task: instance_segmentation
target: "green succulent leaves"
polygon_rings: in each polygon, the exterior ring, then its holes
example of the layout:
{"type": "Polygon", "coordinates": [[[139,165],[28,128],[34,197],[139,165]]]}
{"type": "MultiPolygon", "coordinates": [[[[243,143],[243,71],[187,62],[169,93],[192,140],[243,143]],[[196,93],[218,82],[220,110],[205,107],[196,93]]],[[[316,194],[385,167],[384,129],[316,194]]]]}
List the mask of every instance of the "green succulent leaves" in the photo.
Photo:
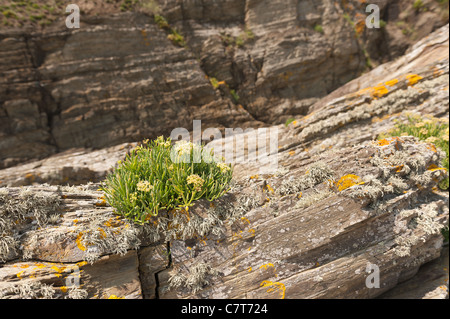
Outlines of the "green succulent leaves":
{"type": "Polygon", "coordinates": [[[173,145],[171,140],[160,137],[153,141],[144,141],[142,145],[135,148],[107,177],[101,188],[104,192],[107,203],[116,209],[117,213],[138,224],[144,224],[153,216],[157,216],[159,211],[163,209],[168,210],[191,206],[194,201],[202,198],[212,201],[222,196],[228,189],[228,185],[232,178],[232,167],[214,158],[214,153],[203,146],[183,141],[178,142],[173,145]]]}

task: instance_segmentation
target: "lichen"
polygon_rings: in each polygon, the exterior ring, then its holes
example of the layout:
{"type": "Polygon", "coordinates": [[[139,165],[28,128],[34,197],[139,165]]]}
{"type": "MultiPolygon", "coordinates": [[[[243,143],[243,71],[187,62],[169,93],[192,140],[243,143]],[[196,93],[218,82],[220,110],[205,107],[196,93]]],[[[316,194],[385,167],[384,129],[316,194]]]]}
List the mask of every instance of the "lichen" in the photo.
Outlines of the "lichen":
{"type": "Polygon", "coordinates": [[[59,220],[59,208],[61,204],[60,198],[57,194],[44,192],[35,192],[29,188],[18,190],[17,196],[12,195],[8,189],[2,189],[0,192],[0,262],[5,262],[8,256],[18,253],[20,245],[19,236],[19,229],[22,224],[30,223],[32,228],[44,227],[59,220]]]}
{"type": "Polygon", "coordinates": [[[282,184],[280,186],[276,191],[276,195],[284,195],[295,194],[300,192],[306,189],[311,188],[323,182],[333,180],[333,170],[323,162],[318,162],[313,164],[309,167],[304,175],[299,178],[295,178],[291,177],[283,180],[282,184]]]}
{"type": "Polygon", "coordinates": [[[427,170],[430,166],[429,162],[439,162],[439,154],[430,155],[425,149],[427,144],[420,143],[414,137],[406,137],[402,140],[397,138],[394,143],[390,143],[387,145],[373,144],[378,148],[376,153],[369,162],[378,169],[378,176],[368,175],[362,178],[362,183],[349,189],[345,194],[355,199],[363,199],[369,203],[376,204],[379,199],[386,199],[386,195],[399,195],[403,194],[409,189],[416,187],[420,189],[430,189],[446,176],[445,170],[427,170]],[[412,155],[411,150],[403,150],[404,144],[406,148],[415,147],[416,150],[412,155]]]}
{"type": "Polygon", "coordinates": [[[298,202],[296,203],[295,208],[305,208],[309,207],[315,203],[320,201],[333,195],[333,192],[328,189],[326,189],[321,191],[315,192],[314,193],[307,196],[302,196],[298,202]]]}
{"type": "Polygon", "coordinates": [[[412,75],[407,79],[408,83],[414,84],[416,87],[407,86],[403,89],[392,91],[389,94],[381,87],[375,91],[371,88],[367,89],[366,92],[361,92],[359,95],[367,94],[371,101],[367,103],[353,103],[346,100],[337,105],[330,105],[328,110],[315,118],[305,125],[299,136],[300,140],[304,141],[309,140],[317,136],[323,138],[328,134],[343,127],[347,127],[348,124],[360,121],[369,120],[377,116],[397,113],[402,111],[413,105],[417,105],[421,103],[425,100],[428,91],[434,87],[443,83],[448,83],[448,76],[443,75],[431,80],[421,81],[417,84],[421,77],[412,75]]]}
{"type": "Polygon", "coordinates": [[[182,288],[186,288],[193,293],[196,293],[202,289],[209,284],[212,277],[216,276],[220,273],[205,262],[201,262],[190,268],[188,276],[180,273],[179,273],[169,278],[169,288],[172,289],[182,288]]]}
{"type": "Polygon", "coordinates": [[[22,282],[14,284],[9,287],[5,288],[0,291],[0,299],[9,299],[13,298],[26,299],[55,299],[55,295],[56,293],[54,287],[51,285],[44,284],[40,282],[22,282]]]}

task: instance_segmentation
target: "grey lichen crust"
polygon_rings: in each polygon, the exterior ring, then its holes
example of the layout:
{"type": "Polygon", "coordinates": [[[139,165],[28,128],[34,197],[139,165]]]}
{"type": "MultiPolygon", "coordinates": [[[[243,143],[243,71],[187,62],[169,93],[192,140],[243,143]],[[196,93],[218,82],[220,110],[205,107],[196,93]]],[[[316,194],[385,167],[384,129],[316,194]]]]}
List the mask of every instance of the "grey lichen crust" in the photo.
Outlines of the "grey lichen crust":
{"type": "Polygon", "coordinates": [[[12,254],[17,254],[20,247],[19,239],[21,229],[29,227],[33,229],[40,227],[44,227],[49,224],[53,224],[57,222],[59,218],[59,208],[61,204],[61,200],[58,194],[46,192],[34,192],[29,188],[22,189],[16,194],[10,194],[9,189],[2,188],[0,191],[0,261],[5,262],[8,256],[12,254]]]}
{"type": "Polygon", "coordinates": [[[15,285],[11,285],[10,287],[0,290],[0,299],[14,298],[27,299],[55,299],[55,295],[56,293],[54,287],[50,285],[44,284],[40,282],[33,282],[29,283],[19,283],[15,285]]]}
{"type": "MultiPolygon", "coordinates": [[[[61,290],[51,285],[46,284],[41,282],[36,281],[34,282],[21,282],[12,284],[9,286],[0,290],[0,299],[60,299],[64,296],[61,290]]],[[[84,289],[74,287],[70,287],[64,299],[87,299],[89,293],[84,289]]]]}
{"type": "Polygon", "coordinates": [[[377,152],[371,160],[371,164],[378,169],[376,175],[370,174],[362,177],[362,183],[351,188],[342,194],[353,198],[362,200],[367,204],[376,204],[381,199],[386,200],[386,196],[391,195],[401,195],[410,190],[415,188],[422,189],[430,189],[435,186],[448,175],[445,169],[434,170],[429,167],[438,166],[444,154],[438,151],[434,152],[430,152],[430,145],[426,143],[420,142],[414,137],[403,137],[401,138],[394,138],[390,140],[391,145],[383,146],[377,148],[377,152]],[[408,150],[403,150],[403,144],[412,149],[408,150]]]}
{"type": "Polygon", "coordinates": [[[181,274],[177,274],[173,276],[169,279],[169,288],[173,289],[180,288],[185,288],[194,293],[198,292],[205,286],[209,284],[211,278],[218,275],[218,271],[214,269],[209,265],[205,263],[201,262],[191,268],[188,275],[181,274]]]}
{"type": "Polygon", "coordinates": [[[295,194],[300,192],[306,189],[311,188],[317,185],[326,181],[332,181],[334,174],[333,170],[324,163],[319,161],[318,163],[312,164],[307,170],[305,175],[299,178],[291,177],[283,181],[280,187],[276,191],[276,195],[286,195],[295,194]]]}

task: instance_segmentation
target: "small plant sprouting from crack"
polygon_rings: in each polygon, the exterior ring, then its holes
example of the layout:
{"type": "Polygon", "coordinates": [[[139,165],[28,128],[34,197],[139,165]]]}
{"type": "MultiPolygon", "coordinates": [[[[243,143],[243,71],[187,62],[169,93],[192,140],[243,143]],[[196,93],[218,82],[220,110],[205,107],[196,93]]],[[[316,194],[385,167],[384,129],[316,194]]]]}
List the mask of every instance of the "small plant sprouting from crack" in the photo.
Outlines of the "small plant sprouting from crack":
{"type": "Polygon", "coordinates": [[[185,47],[188,45],[187,44],[183,35],[175,28],[171,27],[166,18],[158,14],[154,14],[154,20],[160,29],[164,30],[168,33],[167,38],[168,39],[174,44],[181,47],[185,47]]]}
{"type": "MultiPolygon", "coordinates": [[[[446,155],[442,160],[442,166],[449,172],[449,129],[448,118],[440,119],[429,116],[422,117],[422,116],[415,114],[409,114],[405,122],[397,122],[395,128],[386,133],[379,136],[380,140],[387,138],[385,137],[395,136],[399,137],[404,136],[413,136],[424,142],[429,143],[434,147],[443,151],[446,155]]],[[[440,182],[439,187],[443,190],[447,190],[449,187],[449,179],[447,178],[440,182]]]]}
{"type": "Polygon", "coordinates": [[[151,218],[157,216],[160,210],[165,210],[169,211],[184,208],[187,212],[193,202],[203,198],[212,201],[224,195],[228,190],[228,185],[232,178],[232,168],[228,165],[217,160],[212,152],[208,152],[203,146],[184,141],[180,141],[172,145],[171,140],[160,137],[153,141],[146,141],[131,152],[106,179],[101,188],[105,193],[106,201],[116,209],[117,213],[138,224],[144,224],[149,223],[151,218]],[[195,160],[198,156],[199,160],[195,160]]]}

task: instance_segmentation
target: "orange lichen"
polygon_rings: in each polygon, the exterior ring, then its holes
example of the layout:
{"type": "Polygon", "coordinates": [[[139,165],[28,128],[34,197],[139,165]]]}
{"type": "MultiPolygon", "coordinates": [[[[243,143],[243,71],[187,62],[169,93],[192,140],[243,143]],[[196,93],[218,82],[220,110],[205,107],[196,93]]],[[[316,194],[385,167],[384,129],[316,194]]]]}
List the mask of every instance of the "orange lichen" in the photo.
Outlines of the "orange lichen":
{"type": "Polygon", "coordinates": [[[395,79],[385,82],[385,85],[390,86],[391,86],[391,87],[396,85],[399,81],[398,79],[395,79]]]}
{"type": "Polygon", "coordinates": [[[100,207],[105,207],[107,203],[106,204],[106,200],[103,196],[98,198],[100,201],[95,203],[95,206],[100,207]]]}
{"type": "Polygon", "coordinates": [[[269,191],[273,193],[274,193],[274,189],[268,184],[266,186],[269,191]]]}
{"type": "Polygon", "coordinates": [[[420,80],[424,78],[416,74],[408,74],[405,76],[408,81],[408,86],[411,86],[415,84],[420,81],[420,80]]]}
{"type": "Polygon", "coordinates": [[[264,281],[259,285],[262,287],[272,287],[268,289],[267,292],[272,292],[278,290],[279,290],[281,298],[282,299],[286,298],[285,297],[285,292],[286,290],[285,285],[279,282],[265,281],[264,281]]]}
{"type": "Polygon", "coordinates": [[[402,171],[402,170],[404,167],[404,165],[400,165],[395,167],[396,170],[395,170],[397,173],[402,171]]]}
{"type": "Polygon", "coordinates": [[[371,96],[376,99],[381,97],[389,93],[389,90],[383,85],[381,84],[372,88],[371,96]]]}
{"type": "Polygon", "coordinates": [[[435,153],[437,153],[437,149],[436,148],[433,144],[429,143],[428,145],[427,143],[427,149],[431,150],[432,151],[435,153]]]}
{"type": "Polygon", "coordinates": [[[377,140],[377,145],[380,146],[385,146],[390,144],[390,142],[386,139],[382,139],[378,141],[377,140]]]}
{"type": "Polygon", "coordinates": [[[58,273],[62,273],[65,269],[67,267],[61,267],[53,266],[50,268],[58,273]]]}
{"type": "Polygon", "coordinates": [[[442,170],[446,171],[446,168],[440,167],[436,166],[438,165],[432,164],[426,169],[430,171],[435,171],[442,170]]]}
{"type": "Polygon", "coordinates": [[[351,174],[349,174],[340,178],[340,180],[336,182],[336,186],[337,186],[339,191],[342,191],[346,189],[356,185],[361,185],[365,183],[363,182],[361,182],[361,180],[359,176],[351,174]]]}
{"type": "Polygon", "coordinates": [[[81,241],[83,234],[83,232],[80,232],[77,237],[76,239],[76,243],[78,248],[83,251],[86,251],[86,247],[82,244],[82,239],[81,241]]]}
{"type": "Polygon", "coordinates": [[[295,151],[291,151],[287,154],[289,154],[289,156],[293,156],[295,153],[295,151]]]}
{"type": "Polygon", "coordinates": [[[275,267],[272,263],[269,263],[261,265],[259,269],[262,269],[263,268],[267,270],[268,267],[272,267],[275,268],[275,267]]]}

